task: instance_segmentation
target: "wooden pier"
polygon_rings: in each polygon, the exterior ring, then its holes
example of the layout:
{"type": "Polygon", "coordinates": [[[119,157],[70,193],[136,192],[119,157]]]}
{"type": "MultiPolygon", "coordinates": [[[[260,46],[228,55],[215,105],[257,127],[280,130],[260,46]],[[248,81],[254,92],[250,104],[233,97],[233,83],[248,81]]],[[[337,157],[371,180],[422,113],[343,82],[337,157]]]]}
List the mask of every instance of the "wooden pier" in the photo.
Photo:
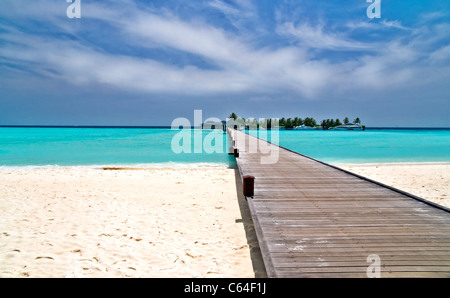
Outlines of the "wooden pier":
{"type": "Polygon", "coordinates": [[[238,155],[236,159],[241,177],[254,176],[254,196],[247,198],[268,277],[362,277],[450,277],[450,210],[417,197],[280,147],[273,145],[237,130],[227,129],[238,155]],[[251,142],[258,143],[278,151],[278,161],[273,164],[261,164],[261,153],[248,149],[251,142]]]}

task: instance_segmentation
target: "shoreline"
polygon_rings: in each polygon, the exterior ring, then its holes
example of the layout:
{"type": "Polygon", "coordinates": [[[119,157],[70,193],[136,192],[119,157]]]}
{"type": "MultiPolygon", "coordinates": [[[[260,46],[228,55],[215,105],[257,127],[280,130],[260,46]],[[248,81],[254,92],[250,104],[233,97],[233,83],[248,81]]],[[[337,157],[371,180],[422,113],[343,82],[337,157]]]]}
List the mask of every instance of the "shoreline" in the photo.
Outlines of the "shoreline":
{"type": "MultiPolygon", "coordinates": [[[[103,164],[81,165],[50,165],[0,165],[0,170],[31,169],[49,169],[68,168],[93,169],[111,168],[126,169],[161,169],[165,168],[170,169],[185,169],[208,168],[234,168],[234,166],[227,163],[207,163],[197,162],[193,163],[167,162],[165,163],[154,163],[132,164],[103,164]]],[[[334,166],[365,166],[388,165],[396,165],[400,166],[405,165],[450,165],[450,161],[438,161],[434,162],[426,161],[422,162],[416,161],[408,161],[404,162],[366,162],[368,163],[360,162],[324,162],[334,166]]]]}
{"type": "Polygon", "coordinates": [[[23,170],[35,170],[58,169],[78,169],[82,170],[87,169],[107,169],[140,170],[163,169],[187,169],[230,168],[235,168],[230,165],[226,163],[181,163],[170,162],[166,163],[157,163],[135,164],[104,164],[82,165],[0,165],[0,171],[23,170]]]}

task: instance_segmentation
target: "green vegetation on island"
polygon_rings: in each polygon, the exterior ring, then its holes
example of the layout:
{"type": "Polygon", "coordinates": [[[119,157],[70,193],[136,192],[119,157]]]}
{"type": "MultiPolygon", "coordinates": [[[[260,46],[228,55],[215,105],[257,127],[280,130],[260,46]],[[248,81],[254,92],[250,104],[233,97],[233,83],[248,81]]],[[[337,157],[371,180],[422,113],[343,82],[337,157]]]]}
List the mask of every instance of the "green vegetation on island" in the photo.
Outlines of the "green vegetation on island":
{"type": "Polygon", "coordinates": [[[273,119],[278,119],[278,128],[289,130],[294,129],[318,129],[327,130],[353,127],[354,128],[359,128],[362,130],[366,129],[364,125],[361,125],[361,121],[359,117],[355,118],[352,123],[347,116],[341,123],[340,119],[325,119],[320,122],[320,125],[313,117],[307,117],[303,119],[299,117],[291,118],[260,118],[259,121],[254,118],[250,118],[246,119],[241,117],[238,117],[236,113],[232,112],[228,118],[233,119],[238,122],[245,126],[245,128],[252,129],[257,129],[261,126],[267,129],[271,129],[272,125],[273,119]]]}

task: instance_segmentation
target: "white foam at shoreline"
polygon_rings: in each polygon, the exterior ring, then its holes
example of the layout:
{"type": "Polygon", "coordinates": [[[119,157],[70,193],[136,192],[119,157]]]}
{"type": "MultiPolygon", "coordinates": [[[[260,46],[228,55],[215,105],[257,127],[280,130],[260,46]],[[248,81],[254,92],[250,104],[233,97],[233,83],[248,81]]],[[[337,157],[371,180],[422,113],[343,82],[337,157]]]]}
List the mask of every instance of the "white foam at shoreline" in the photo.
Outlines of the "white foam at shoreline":
{"type": "Polygon", "coordinates": [[[94,170],[97,169],[112,168],[147,169],[161,169],[165,168],[176,169],[190,169],[213,168],[228,168],[231,166],[226,163],[180,163],[168,162],[166,163],[158,163],[136,164],[115,164],[93,165],[34,165],[4,166],[0,166],[0,171],[17,170],[49,170],[66,169],[77,170],[90,169],[94,170]]]}
{"type": "MultiPolygon", "coordinates": [[[[165,168],[176,169],[224,168],[228,168],[231,166],[227,163],[183,163],[167,162],[165,163],[156,163],[134,164],[109,164],[87,165],[10,165],[0,166],[0,171],[17,170],[35,170],[68,169],[76,170],[90,169],[118,168],[141,169],[161,169],[165,168]]],[[[389,166],[407,166],[446,165],[450,165],[450,162],[377,162],[365,163],[357,162],[353,163],[337,162],[328,162],[328,164],[339,167],[345,167],[350,166],[354,167],[389,166]]]]}

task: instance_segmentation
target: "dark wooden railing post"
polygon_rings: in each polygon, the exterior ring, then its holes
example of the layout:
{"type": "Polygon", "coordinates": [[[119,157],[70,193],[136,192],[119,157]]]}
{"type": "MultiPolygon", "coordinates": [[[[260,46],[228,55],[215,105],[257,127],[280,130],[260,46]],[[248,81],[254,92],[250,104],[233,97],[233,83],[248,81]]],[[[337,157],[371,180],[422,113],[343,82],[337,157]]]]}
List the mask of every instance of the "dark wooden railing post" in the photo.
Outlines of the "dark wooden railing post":
{"type": "Polygon", "coordinates": [[[254,195],[254,183],[255,177],[253,176],[243,176],[243,193],[245,197],[253,197],[254,195]]]}

